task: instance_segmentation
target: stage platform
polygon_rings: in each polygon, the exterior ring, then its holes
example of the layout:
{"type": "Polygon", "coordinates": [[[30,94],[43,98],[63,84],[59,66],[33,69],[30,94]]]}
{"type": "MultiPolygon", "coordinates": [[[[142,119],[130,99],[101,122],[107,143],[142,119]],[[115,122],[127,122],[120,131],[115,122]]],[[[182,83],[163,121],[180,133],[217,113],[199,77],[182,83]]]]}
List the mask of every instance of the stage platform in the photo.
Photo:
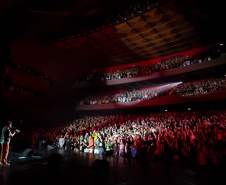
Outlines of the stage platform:
{"type": "Polygon", "coordinates": [[[55,149],[50,149],[42,148],[40,149],[32,149],[33,153],[27,157],[21,156],[21,154],[11,152],[8,158],[10,161],[11,166],[0,166],[0,185],[47,185],[64,185],[68,184],[73,185],[89,185],[93,184],[114,185],[179,185],[212,185],[221,184],[224,182],[225,168],[217,169],[199,169],[193,170],[186,168],[182,168],[176,161],[172,164],[150,161],[143,161],[135,159],[129,159],[127,158],[85,153],[82,152],[66,151],[55,149]],[[60,164],[48,164],[50,156],[61,157],[60,164]],[[94,168],[95,164],[99,165],[99,161],[104,168],[94,168]],[[109,165],[108,169],[104,165],[107,160],[109,165]]]}

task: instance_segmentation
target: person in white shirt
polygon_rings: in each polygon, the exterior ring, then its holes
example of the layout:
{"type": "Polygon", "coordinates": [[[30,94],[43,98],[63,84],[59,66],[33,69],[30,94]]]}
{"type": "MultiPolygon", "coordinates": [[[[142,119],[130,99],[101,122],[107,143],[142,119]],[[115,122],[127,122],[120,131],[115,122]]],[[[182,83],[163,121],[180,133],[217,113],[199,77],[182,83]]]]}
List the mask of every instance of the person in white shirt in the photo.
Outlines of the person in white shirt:
{"type": "Polygon", "coordinates": [[[65,140],[62,134],[61,137],[59,140],[59,147],[60,149],[64,149],[65,140]]]}

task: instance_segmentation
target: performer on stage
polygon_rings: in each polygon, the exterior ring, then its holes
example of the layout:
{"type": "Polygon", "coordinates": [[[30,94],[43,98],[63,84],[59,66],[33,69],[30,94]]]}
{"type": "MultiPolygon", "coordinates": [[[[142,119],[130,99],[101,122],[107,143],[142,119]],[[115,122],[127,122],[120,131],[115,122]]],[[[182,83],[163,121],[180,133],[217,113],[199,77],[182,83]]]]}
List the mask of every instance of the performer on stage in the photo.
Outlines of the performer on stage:
{"type": "Polygon", "coordinates": [[[0,165],[10,166],[9,165],[11,164],[7,163],[7,159],[9,152],[9,145],[11,138],[12,137],[17,133],[21,132],[20,131],[16,129],[13,133],[11,132],[10,128],[12,128],[12,123],[11,121],[7,121],[6,126],[2,129],[1,140],[0,139],[1,145],[1,154],[0,165]]]}

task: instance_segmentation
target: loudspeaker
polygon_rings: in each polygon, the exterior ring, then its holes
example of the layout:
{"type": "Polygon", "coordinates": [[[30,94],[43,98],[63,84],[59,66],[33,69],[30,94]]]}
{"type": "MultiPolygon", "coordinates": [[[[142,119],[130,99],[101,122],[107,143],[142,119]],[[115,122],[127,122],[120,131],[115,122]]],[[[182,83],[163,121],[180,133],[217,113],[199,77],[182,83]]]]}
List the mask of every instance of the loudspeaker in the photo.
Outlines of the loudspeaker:
{"type": "Polygon", "coordinates": [[[31,149],[25,149],[21,154],[22,156],[27,157],[34,155],[33,154],[33,150],[31,149]]]}
{"type": "Polygon", "coordinates": [[[50,145],[49,146],[48,144],[47,149],[54,149],[54,147],[50,145]]]}
{"type": "Polygon", "coordinates": [[[93,169],[95,173],[96,172],[98,171],[107,173],[109,170],[109,162],[106,160],[102,160],[96,159],[92,166],[91,165],[92,171],[93,169]]]}
{"type": "Polygon", "coordinates": [[[48,159],[47,164],[52,165],[59,165],[61,162],[61,157],[62,159],[61,154],[57,153],[52,153],[47,159],[47,161],[48,159]]]}

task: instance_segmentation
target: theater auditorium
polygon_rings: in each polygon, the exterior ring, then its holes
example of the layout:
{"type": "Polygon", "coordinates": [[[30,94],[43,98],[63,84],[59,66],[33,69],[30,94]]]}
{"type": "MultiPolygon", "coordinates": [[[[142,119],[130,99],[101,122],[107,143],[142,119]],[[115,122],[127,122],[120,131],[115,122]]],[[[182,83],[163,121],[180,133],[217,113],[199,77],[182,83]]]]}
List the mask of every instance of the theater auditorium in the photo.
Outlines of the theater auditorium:
{"type": "Polygon", "coordinates": [[[116,0],[112,1],[78,0],[23,0],[0,2],[0,23],[1,27],[0,56],[0,141],[1,145],[0,172],[0,185],[32,184],[37,185],[62,184],[89,185],[93,184],[104,185],[206,185],[221,184],[225,181],[226,151],[226,35],[224,8],[223,3],[191,0],[116,0]]]}

